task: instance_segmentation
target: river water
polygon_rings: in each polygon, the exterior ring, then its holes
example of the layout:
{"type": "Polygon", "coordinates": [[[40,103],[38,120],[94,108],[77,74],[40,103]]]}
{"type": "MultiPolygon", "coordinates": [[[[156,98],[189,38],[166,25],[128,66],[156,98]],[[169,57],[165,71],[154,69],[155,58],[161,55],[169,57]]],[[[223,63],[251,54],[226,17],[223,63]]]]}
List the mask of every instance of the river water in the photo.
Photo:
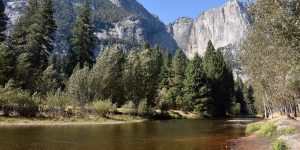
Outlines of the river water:
{"type": "Polygon", "coordinates": [[[245,127],[247,123],[243,122],[235,122],[223,120],[170,120],[166,121],[148,121],[139,123],[135,123],[114,125],[73,126],[56,126],[4,127],[0,127],[0,150],[6,150],[17,149],[24,150],[73,150],[199,150],[222,150],[231,149],[232,140],[244,136],[245,127]]]}

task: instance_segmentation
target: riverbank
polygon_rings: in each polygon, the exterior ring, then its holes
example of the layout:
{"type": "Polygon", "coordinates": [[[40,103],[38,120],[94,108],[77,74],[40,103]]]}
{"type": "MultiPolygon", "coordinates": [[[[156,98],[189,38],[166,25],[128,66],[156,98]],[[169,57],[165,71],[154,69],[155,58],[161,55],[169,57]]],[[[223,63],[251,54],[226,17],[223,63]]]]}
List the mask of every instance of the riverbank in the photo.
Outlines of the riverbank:
{"type": "Polygon", "coordinates": [[[133,123],[142,122],[147,120],[139,117],[127,116],[124,115],[122,116],[113,115],[111,119],[103,118],[36,118],[16,117],[0,117],[0,126],[71,126],[92,125],[113,125],[118,124],[133,123]]]}
{"type": "Polygon", "coordinates": [[[235,149],[259,150],[261,149],[266,150],[270,150],[274,149],[274,146],[275,142],[281,142],[289,149],[295,150],[299,150],[300,148],[300,118],[295,119],[297,120],[289,119],[285,116],[281,116],[277,115],[272,119],[260,121],[249,126],[248,127],[246,132],[250,132],[247,137],[243,137],[236,140],[234,142],[235,149]]]}

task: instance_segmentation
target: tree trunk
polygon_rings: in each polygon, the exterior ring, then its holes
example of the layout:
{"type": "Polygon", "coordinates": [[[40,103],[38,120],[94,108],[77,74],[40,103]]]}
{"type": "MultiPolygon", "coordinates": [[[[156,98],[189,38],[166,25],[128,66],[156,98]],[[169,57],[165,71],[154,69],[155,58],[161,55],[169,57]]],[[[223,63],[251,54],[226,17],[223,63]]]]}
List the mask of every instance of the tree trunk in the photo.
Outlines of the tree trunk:
{"type": "Polygon", "coordinates": [[[265,98],[263,102],[264,107],[265,119],[268,119],[267,108],[265,100],[265,98]]]}

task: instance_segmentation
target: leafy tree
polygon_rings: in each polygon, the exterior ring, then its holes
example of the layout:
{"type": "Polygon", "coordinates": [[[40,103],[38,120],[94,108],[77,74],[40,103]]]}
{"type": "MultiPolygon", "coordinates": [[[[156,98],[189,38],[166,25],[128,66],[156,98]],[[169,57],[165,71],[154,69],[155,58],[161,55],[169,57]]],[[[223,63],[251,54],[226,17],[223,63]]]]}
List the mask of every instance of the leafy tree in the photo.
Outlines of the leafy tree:
{"type": "Polygon", "coordinates": [[[4,32],[6,31],[7,27],[7,21],[8,19],[5,13],[5,6],[3,2],[3,0],[1,0],[0,3],[0,42],[3,42],[6,38],[6,36],[4,32]]]}
{"type": "Polygon", "coordinates": [[[123,90],[124,90],[122,77],[123,77],[124,56],[123,51],[116,45],[112,47],[111,48],[104,51],[98,56],[97,61],[97,62],[94,67],[91,74],[91,79],[93,80],[92,87],[92,92],[95,98],[98,99],[111,99],[113,103],[118,103],[118,105],[120,105],[124,103],[124,94],[123,90]]]}
{"type": "Polygon", "coordinates": [[[72,69],[78,62],[81,68],[83,68],[85,63],[88,63],[90,67],[91,67],[94,61],[94,56],[93,52],[94,48],[94,37],[93,30],[92,17],[90,8],[90,4],[89,0],[85,0],[85,2],[79,12],[79,14],[74,26],[72,30],[72,38],[70,39],[71,45],[71,61],[72,69]]]}
{"type": "MultiPolygon", "coordinates": [[[[299,36],[300,30],[300,24],[295,20],[299,20],[299,2],[296,0],[287,0],[283,1],[275,0],[258,0],[250,5],[250,11],[254,25],[249,32],[246,39],[243,43],[243,50],[239,55],[241,64],[243,65],[244,71],[249,79],[249,83],[254,87],[258,108],[264,113],[266,118],[271,114],[275,108],[286,110],[291,103],[295,106],[294,100],[298,98],[294,94],[288,87],[286,78],[293,65],[299,61],[299,46],[300,40],[299,36]]],[[[287,110],[283,113],[288,114],[287,110]]]]}
{"type": "Polygon", "coordinates": [[[184,102],[183,109],[188,111],[192,111],[196,109],[198,111],[206,113],[209,108],[208,104],[210,97],[210,93],[208,93],[208,86],[207,81],[206,74],[203,68],[202,60],[197,54],[194,59],[191,61],[187,67],[185,74],[186,77],[184,81],[184,96],[183,98],[184,102]]]}
{"type": "Polygon", "coordinates": [[[79,66],[77,66],[74,70],[74,71],[69,80],[68,86],[67,89],[69,94],[71,98],[78,102],[80,107],[83,108],[85,104],[91,101],[91,98],[89,88],[90,83],[89,78],[89,74],[90,72],[88,67],[84,67],[83,69],[79,69],[79,66]]]}
{"type": "Polygon", "coordinates": [[[147,104],[150,105],[154,105],[154,101],[157,93],[159,78],[160,71],[162,63],[162,53],[159,47],[149,48],[148,49],[146,45],[145,48],[140,54],[141,65],[142,73],[141,75],[142,79],[141,89],[144,94],[143,98],[146,98],[147,100],[147,104]]]}
{"type": "Polygon", "coordinates": [[[141,69],[141,61],[138,53],[134,51],[131,52],[130,51],[127,57],[124,65],[123,82],[124,86],[124,90],[125,98],[134,102],[136,106],[137,105],[138,105],[140,100],[143,98],[143,94],[140,90],[140,87],[142,83],[141,69]]]}

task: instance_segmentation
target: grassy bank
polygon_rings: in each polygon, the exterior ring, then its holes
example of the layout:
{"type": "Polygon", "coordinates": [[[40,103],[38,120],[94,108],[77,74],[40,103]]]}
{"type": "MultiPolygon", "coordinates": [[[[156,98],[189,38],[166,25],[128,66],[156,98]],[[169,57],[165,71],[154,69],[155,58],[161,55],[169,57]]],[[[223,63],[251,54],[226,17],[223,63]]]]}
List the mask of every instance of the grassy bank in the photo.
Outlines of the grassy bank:
{"type": "Polygon", "coordinates": [[[251,124],[248,125],[246,130],[246,134],[253,137],[265,139],[267,141],[271,141],[271,145],[269,145],[270,149],[278,150],[295,149],[299,149],[300,145],[298,142],[300,139],[296,139],[293,137],[300,137],[300,121],[298,120],[292,120],[282,116],[278,116],[274,118],[269,120],[266,120],[251,124]]]}

